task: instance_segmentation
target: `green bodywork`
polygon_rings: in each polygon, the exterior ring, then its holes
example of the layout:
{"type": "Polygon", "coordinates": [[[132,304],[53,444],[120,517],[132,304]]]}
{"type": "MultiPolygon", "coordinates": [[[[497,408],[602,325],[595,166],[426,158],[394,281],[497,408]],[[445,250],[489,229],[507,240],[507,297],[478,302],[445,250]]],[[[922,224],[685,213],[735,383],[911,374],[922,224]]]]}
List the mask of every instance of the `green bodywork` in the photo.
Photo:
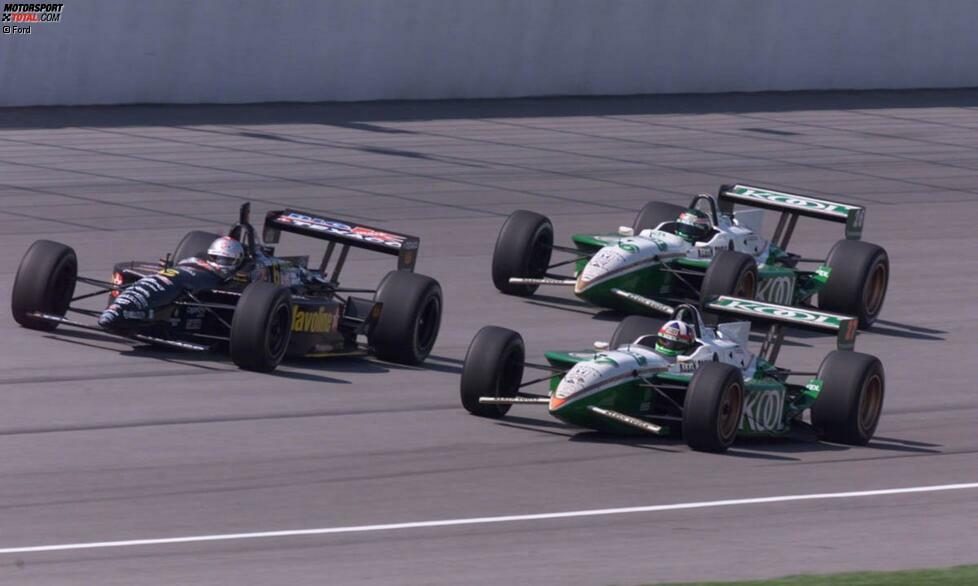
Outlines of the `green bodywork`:
{"type": "MultiPolygon", "coordinates": [[[[641,434],[639,430],[598,415],[587,409],[591,405],[615,411],[662,425],[666,430],[677,429],[680,418],[673,403],[682,406],[686,389],[694,373],[676,373],[660,372],[644,379],[634,378],[566,404],[550,412],[554,417],[571,425],[611,433],[627,435],[641,434]],[[646,382],[662,386],[659,390],[650,387],[646,382]]],[[[753,377],[744,381],[745,395],[744,411],[738,432],[739,436],[769,437],[783,435],[790,431],[792,422],[816,402],[823,382],[814,378],[804,385],[786,383],[774,366],[761,361],[753,377]]],[[[568,369],[578,362],[592,360],[597,354],[593,352],[558,352],[545,353],[547,361],[555,368],[568,369]]],[[[550,380],[550,391],[552,396],[563,377],[562,373],[553,375],[550,380]]]]}
{"type": "MultiPolygon", "coordinates": [[[[611,291],[618,289],[660,301],[673,301],[689,298],[690,290],[674,272],[662,270],[662,266],[700,274],[685,274],[681,277],[698,287],[712,259],[677,258],[664,261],[660,264],[638,268],[602,282],[576,294],[580,298],[594,305],[630,313],[658,316],[653,310],[618,296],[611,291]]],[[[775,247],[771,247],[771,252],[765,262],[758,266],[757,299],[778,304],[796,306],[808,300],[826,285],[831,269],[822,265],[815,271],[804,271],[784,264],[791,256],[775,247]]],[[[594,254],[604,247],[619,242],[621,238],[617,235],[598,235],[576,234],[571,237],[575,246],[581,253],[575,264],[575,278],[579,275],[594,254]]]]}

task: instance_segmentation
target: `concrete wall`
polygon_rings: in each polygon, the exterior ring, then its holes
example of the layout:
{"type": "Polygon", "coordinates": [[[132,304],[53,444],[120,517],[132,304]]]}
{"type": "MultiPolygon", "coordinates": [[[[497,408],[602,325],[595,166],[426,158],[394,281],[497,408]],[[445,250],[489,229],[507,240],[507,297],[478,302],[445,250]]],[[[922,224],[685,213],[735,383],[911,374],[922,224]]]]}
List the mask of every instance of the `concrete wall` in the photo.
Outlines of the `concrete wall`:
{"type": "Polygon", "coordinates": [[[964,0],[288,0],[280,2],[249,0],[67,0],[61,22],[33,24],[31,35],[0,35],[0,105],[97,104],[156,102],[194,103],[408,99],[784,90],[946,87],[978,86],[978,1],[964,0]]]}

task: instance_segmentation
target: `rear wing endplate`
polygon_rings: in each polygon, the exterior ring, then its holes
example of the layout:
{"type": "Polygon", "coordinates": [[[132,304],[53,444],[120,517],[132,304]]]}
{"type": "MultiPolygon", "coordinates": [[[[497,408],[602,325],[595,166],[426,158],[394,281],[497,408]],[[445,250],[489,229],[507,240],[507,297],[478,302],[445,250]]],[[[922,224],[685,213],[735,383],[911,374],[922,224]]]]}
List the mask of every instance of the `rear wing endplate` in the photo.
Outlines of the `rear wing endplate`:
{"type": "Polygon", "coordinates": [[[266,215],[263,232],[263,240],[267,243],[277,244],[281,231],[289,232],[382,253],[398,256],[398,270],[413,270],[415,264],[420,241],[418,237],[388,231],[356,223],[294,210],[270,210],[266,215]]]}
{"type": "Polygon", "coordinates": [[[704,304],[704,309],[712,312],[740,316],[754,322],[764,322],[805,329],[836,333],[838,350],[853,350],[859,321],[854,317],[802,308],[791,307],[727,296],[720,296],[704,304]]]}
{"type": "MultiPolygon", "coordinates": [[[[721,211],[728,214],[732,213],[734,204],[740,204],[746,206],[780,211],[789,216],[794,216],[790,222],[792,230],[798,215],[845,224],[845,235],[847,239],[856,240],[860,239],[864,222],[865,208],[861,206],[830,201],[809,196],[786,193],[765,188],[737,184],[720,186],[718,195],[721,211]]],[[[783,227],[784,217],[779,227],[783,227]]],[[[786,236],[790,237],[790,230],[786,236]]]]}

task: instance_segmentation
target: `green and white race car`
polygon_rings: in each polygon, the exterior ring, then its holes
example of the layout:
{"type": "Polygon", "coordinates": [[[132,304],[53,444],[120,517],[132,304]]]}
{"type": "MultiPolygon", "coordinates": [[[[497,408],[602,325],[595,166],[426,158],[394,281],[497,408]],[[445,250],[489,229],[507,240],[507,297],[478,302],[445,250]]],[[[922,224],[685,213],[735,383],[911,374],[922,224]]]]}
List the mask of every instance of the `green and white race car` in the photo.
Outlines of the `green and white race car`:
{"type": "Polygon", "coordinates": [[[595,305],[635,313],[651,313],[647,300],[669,303],[699,303],[718,295],[730,295],[783,305],[811,307],[817,294],[817,308],[858,317],[860,328],[869,328],[879,315],[888,287],[889,263],[886,251],[878,245],[860,241],[865,212],[863,207],[743,185],[723,185],[716,196],[697,195],[687,208],[663,202],[649,202],[638,214],[631,227],[621,227],[614,235],[573,234],[573,247],[554,245],[554,226],[546,216],[520,209],[509,216],[498,234],[492,261],[492,279],[497,289],[509,295],[530,296],[542,285],[569,286],[578,297],[595,305]],[[845,224],[845,239],[836,242],[824,259],[809,259],[786,251],[800,215],[845,224]],[[781,212],[772,237],[768,240],[759,236],[765,208],[781,212]],[[574,277],[551,274],[553,268],[574,264],[574,277]],[[572,254],[570,259],[551,264],[552,251],[572,254]],[[734,211],[734,205],[749,208],[734,211]]]}
{"type": "Polygon", "coordinates": [[[877,427],[885,392],[884,370],[878,357],[852,351],[858,323],[856,318],[724,296],[706,302],[704,310],[772,324],[758,353],[747,350],[751,321],[733,321],[708,328],[695,306],[681,305],[671,311],[671,321],[643,316],[630,316],[620,323],[609,343],[596,342],[592,351],[559,351],[546,353],[547,365],[526,362],[524,340],[516,331],[486,325],[475,335],[466,355],[460,385],[461,403],[471,414],[491,418],[503,417],[513,404],[545,404],[553,416],[571,425],[614,433],[644,433],[661,435],[680,430],[687,444],[695,450],[724,452],[738,436],[779,436],[804,423],[801,416],[810,409],[812,426],[822,440],[857,445],[869,443],[877,427]],[[789,370],[775,365],[786,325],[837,333],[838,350],[830,351],[816,371],[789,370]],[[683,353],[668,350],[670,329],[676,324],[690,331],[690,343],[683,353]],[[522,390],[536,383],[549,383],[549,395],[527,394],[522,390]],[[547,371],[542,377],[522,381],[525,367],[547,371]]]}

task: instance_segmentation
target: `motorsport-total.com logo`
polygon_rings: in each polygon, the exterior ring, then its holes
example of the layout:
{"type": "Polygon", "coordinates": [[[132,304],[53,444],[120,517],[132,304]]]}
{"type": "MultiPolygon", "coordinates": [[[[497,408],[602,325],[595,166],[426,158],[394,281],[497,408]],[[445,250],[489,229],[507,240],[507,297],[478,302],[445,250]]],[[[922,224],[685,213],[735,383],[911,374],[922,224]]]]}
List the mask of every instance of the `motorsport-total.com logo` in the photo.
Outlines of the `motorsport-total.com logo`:
{"type": "Polygon", "coordinates": [[[60,3],[4,3],[1,17],[2,25],[0,29],[4,35],[27,35],[32,33],[32,27],[37,24],[60,22],[64,4],[60,3]]]}

